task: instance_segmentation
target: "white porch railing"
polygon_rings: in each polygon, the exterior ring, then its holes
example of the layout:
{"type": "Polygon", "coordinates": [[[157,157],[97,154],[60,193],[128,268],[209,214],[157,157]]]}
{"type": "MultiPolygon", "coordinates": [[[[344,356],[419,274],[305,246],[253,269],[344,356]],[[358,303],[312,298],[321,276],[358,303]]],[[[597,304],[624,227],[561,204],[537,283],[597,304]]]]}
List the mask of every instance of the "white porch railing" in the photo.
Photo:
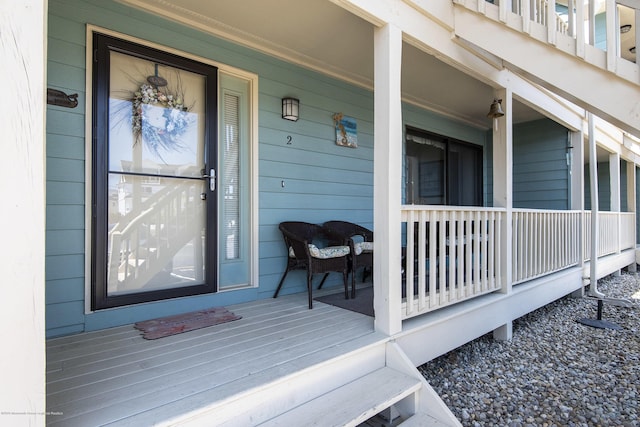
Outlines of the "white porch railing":
{"type": "Polygon", "coordinates": [[[401,214],[405,244],[403,250],[403,301],[402,314],[403,318],[411,317],[484,294],[501,288],[500,271],[500,264],[505,258],[501,253],[500,236],[505,214],[505,209],[489,208],[473,208],[428,206],[404,206],[401,214]]]}
{"type": "MultiPolygon", "coordinates": [[[[598,258],[608,255],[616,253],[623,250],[634,248],[636,244],[635,219],[635,213],[619,212],[599,212],[598,254],[598,258]]],[[[591,257],[591,212],[586,211],[583,231],[585,238],[585,242],[583,254],[583,260],[588,261],[591,257]]]]}
{"type": "MultiPolygon", "coordinates": [[[[512,253],[508,255],[501,245],[507,210],[498,208],[467,208],[461,207],[404,205],[401,212],[403,238],[402,277],[402,319],[408,318],[501,289],[504,281],[500,273],[504,262],[512,262],[512,285],[544,276],[581,263],[581,255],[586,262],[590,253],[590,227],[591,213],[587,211],[571,211],[516,209],[512,210],[512,253]]],[[[599,212],[599,257],[635,248],[635,213],[613,212],[599,212]]]]}
{"type": "Polygon", "coordinates": [[[555,272],[573,265],[577,265],[580,261],[580,236],[582,217],[582,211],[519,210],[513,210],[513,256],[512,260],[514,284],[555,272]]]}

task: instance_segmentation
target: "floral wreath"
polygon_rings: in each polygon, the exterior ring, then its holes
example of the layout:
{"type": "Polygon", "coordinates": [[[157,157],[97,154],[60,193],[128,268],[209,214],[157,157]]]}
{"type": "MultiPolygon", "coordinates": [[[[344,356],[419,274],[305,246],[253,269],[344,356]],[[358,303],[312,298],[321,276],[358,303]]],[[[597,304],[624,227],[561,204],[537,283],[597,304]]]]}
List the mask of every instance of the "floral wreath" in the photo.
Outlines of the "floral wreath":
{"type": "Polygon", "coordinates": [[[185,106],[183,97],[148,83],[142,83],[138,90],[134,92],[131,100],[132,104],[132,128],[136,144],[140,139],[155,154],[162,159],[161,151],[180,151],[186,148],[182,142],[181,138],[193,121],[188,112],[189,108],[185,106]],[[150,113],[154,107],[162,109],[162,114],[157,123],[150,120],[150,113]]]}

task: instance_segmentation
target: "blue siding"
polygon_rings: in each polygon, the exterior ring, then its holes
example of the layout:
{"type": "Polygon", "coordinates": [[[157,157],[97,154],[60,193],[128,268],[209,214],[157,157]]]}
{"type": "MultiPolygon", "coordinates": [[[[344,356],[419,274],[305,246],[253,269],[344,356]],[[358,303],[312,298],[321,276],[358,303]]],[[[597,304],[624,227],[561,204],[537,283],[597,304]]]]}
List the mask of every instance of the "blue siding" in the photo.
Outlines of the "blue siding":
{"type": "Polygon", "coordinates": [[[548,119],[513,125],[513,206],[519,208],[554,209],[569,209],[569,169],[566,158],[568,133],[566,128],[548,119]]]}
{"type": "MultiPolygon", "coordinates": [[[[611,211],[611,186],[610,177],[611,175],[609,162],[598,162],[598,207],[599,211],[611,211]]],[[[627,178],[626,161],[621,160],[620,167],[620,193],[621,198],[620,203],[621,211],[628,211],[627,186],[627,178]]],[[[590,175],[588,165],[585,165],[585,209],[590,210],[591,206],[590,175]]]]}

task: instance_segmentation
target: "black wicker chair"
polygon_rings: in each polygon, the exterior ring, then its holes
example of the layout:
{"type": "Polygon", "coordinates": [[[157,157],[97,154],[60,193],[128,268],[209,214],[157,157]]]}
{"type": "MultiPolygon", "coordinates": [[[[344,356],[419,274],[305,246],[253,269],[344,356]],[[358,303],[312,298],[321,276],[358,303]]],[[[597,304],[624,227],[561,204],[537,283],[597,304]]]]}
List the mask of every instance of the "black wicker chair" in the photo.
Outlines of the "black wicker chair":
{"type": "Polygon", "coordinates": [[[331,244],[350,245],[350,268],[352,275],[352,284],[351,297],[355,298],[356,291],[355,284],[355,273],[359,268],[363,268],[362,283],[371,272],[373,265],[373,252],[372,248],[374,236],[372,231],[357,224],[345,221],[328,221],[323,224],[323,228],[325,228],[328,235],[332,236],[331,244]]]}
{"type": "Polygon", "coordinates": [[[326,234],[324,228],[318,225],[304,222],[292,222],[280,222],[279,228],[283,236],[287,252],[287,266],[273,297],[277,297],[287,275],[290,270],[307,270],[307,285],[309,304],[309,309],[312,309],[312,279],[314,274],[324,273],[320,288],[330,272],[342,272],[346,299],[349,298],[347,281],[349,270],[349,247],[345,245],[336,245],[332,247],[321,247],[320,242],[327,242],[331,240],[326,234]]]}

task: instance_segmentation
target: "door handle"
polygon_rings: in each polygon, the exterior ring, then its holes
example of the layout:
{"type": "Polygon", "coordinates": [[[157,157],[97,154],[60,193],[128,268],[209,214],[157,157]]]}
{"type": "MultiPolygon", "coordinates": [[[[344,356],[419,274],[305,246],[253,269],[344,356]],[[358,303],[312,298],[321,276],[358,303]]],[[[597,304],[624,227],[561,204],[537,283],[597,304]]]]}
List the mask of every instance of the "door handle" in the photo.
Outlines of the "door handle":
{"type": "Polygon", "coordinates": [[[212,169],[211,167],[209,175],[203,173],[202,178],[207,179],[209,179],[209,185],[210,191],[215,191],[216,187],[216,171],[213,167],[212,169]]]}

